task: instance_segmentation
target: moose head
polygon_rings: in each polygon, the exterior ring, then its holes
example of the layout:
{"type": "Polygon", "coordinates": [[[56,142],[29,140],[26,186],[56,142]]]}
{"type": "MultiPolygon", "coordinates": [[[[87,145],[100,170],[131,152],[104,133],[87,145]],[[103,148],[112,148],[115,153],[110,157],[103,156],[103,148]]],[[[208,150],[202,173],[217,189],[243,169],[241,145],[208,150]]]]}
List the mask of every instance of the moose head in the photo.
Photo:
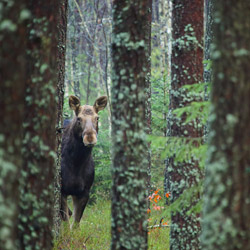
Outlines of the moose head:
{"type": "Polygon", "coordinates": [[[96,100],[93,106],[87,105],[80,106],[80,99],[76,97],[71,95],[69,98],[69,105],[71,109],[75,111],[75,116],[73,120],[74,131],[75,133],[74,134],[81,138],[85,146],[91,147],[95,145],[97,143],[98,123],[98,112],[106,107],[107,103],[107,98],[106,96],[102,96],[96,99],[96,100]]]}

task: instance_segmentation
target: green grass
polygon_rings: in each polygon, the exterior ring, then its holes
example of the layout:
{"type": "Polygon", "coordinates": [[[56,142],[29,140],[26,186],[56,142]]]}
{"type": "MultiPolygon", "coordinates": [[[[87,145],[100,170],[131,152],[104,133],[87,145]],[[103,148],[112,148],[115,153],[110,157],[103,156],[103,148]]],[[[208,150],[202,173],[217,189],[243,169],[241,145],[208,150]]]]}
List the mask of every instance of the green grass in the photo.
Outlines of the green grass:
{"type": "MultiPolygon", "coordinates": [[[[54,246],[53,250],[76,250],[80,249],[95,250],[110,250],[111,238],[111,218],[110,201],[98,199],[95,204],[90,205],[86,207],[83,217],[80,224],[80,228],[71,231],[69,230],[64,230],[61,234],[59,238],[54,242],[54,246]]],[[[149,229],[148,240],[148,250],[169,250],[169,228],[165,227],[163,228],[149,229]]],[[[164,217],[163,222],[166,222],[169,213],[164,209],[157,211],[151,209],[149,221],[149,226],[152,225],[159,224],[160,219],[164,217]]]]}
{"type": "MultiPolygon", "coordinates": [[[[169,234],[170,228],[168,227],[157,227],[159,228],[149,229],[148,232],[148,250],[169,250],[169,234]]],[[[149,223],[149,227],[151,225],[159,225],[159,222],[162,217],[162,211],[158,211],[156,212],[152,212],[152,214],[149,219],[151,219],[149,223]]],[[[163,223],[167,221],[169,221],[165,218],[163,221],[163,223]]],[[[169,227],[169,222],[168,225],[169,227]]]]}

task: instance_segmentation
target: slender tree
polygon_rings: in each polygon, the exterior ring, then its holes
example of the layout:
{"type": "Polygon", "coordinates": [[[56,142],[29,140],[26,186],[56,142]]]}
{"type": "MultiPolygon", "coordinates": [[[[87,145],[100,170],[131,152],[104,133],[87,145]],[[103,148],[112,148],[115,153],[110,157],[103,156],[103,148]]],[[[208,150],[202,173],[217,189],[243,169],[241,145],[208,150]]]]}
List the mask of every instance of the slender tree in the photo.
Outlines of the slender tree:
{"type": "Polygon", "coordinates": [[[19,240],[18,249],[50,249],[52,246],[52,237],[54,196],[53,188],[55,164],[56,135],[57,103],[56,105],[57,71],[57,56],[58,34],[57,23],[60,7],[59,5],[60,1],[53,1],[33,0],[28,2],[26,13],[30,15],[27,33],[21,34],[26,37],[27,50],[22,53],[26,53],[26,62],[24,66],[27,74],[25,80],[26,84],[25,103],[24,135],[22,149],[23,163],[20,180],[20,202],[18,230],[19,240]]]}
{"type": "MultiPolygon", "coordinates": [[[[212,30],[213,22],[213,11],[214,13],[213,5],[213,1],[211,0],[205,0],[205,27],[204,46],[204,60],[206,64],[206,66],[204,69],[204,82],[206,82],[207,83],[205,87],[205,94],[204,99],[205,101],[209,100],[209,95],[208,86],[210,85],[212,77],[211,62],[211,47],[213,39],[213,28],[212,30]]],[[[204,140],[207,141],[208,133],[208,128],[207,123],[204,127],[204,140]]]]}
{"type": "MultiPolygon", "coordinates": [[[[213,7],[213,1],[211,0],[205,0],[205,28],[204,47],[204,58],[207,64],[208,64],[208,61],[211,60],[211,45],[213,38],[213,28],[212,30],[213,19],[212,15],[214,10],[213,7]]],[[[204,82],[211,82],[211,70],[208,66],[207,70],[205,67],[204,72],[204,82]]],[[[207,98],[208,94],[207,96],[206,94],[206,100],[207,98]]]]}
{"type": "Polygon", "coordinates": [[[250,85],[249,81],[250,75],[249,67],[250,57],[250,5],[249,1],[234,1],[214,1],[214,9],[215,13],[214,24],[214,49],[212,53],[213,67],[213,74],[211,98],[212,106],[209,140],[208,157],[208,161],[206,169],[205,192],[203,217],[202,249],[206,250],[219,249],[223,250],[250,249],[250,232],[249,228],[250,222],[250,184],[249,180],[250,174],[249,168],[250,164],[250,149],[249,145],[250,139],[249,127],[250,111],[250,85]]]}
{"type": "MultiPolygon", "coordinates": [[[[199,83],[203,81],[203,6],[203,1],[197,0],[173,0],[172,21],[172,37],[173,41],[171,59],[171,81],[170,104],[169,108],[171,116],[171,121],[169,122],[168,135],[172,138],[186,138],[187,142],[201,137],[203,130],[199,128],[198,121],[185,124],[185,113],[179,120],[174,116],[172,112],[177,109],[189,105],[194,99],[185,91],[181,89],[183,85],[199,83]]],[[[194,213],[188,214],[188,210],[196,203],[199,197],[194,197],[189,206],[183,207],[178,211],[171,214],[170,250],[178,250],[191,249],[196,250],[200,249],[200,243],[199,238],[201,229],[200,226],[200,213],[194,213]]],[[[166,174],[169,191],[171,192],[171,202],[176,201],[184,191],[196,185],[201,177],[200,169],[197,161],[192,160],[181,162],[176,162],[173,157],[167,161],[167,165],[166,174]]]]}
{"type": "Polygon", "coordinates": [[[56,122],[57,126],[56,141],[56,148],[57,158],[56,162],[55,183],[55,189],[54,187],[55,195],[55,200],[54,207],[55,205],[54,222],[54,230],[56,235],[60,234],[59,233],[60,223],[59,209],[60,211],[60,193],[61,185],[60,177],[61,159],[61,141],[62,137],[63,117],[64,92],[65,68],[66,44],[67,24],[67,20],[68,0],[62,0],[59,4],[59,13],[57,22],[58,24],[58,55],[57,53],[58,61],[58,66],[57,71],[58,75],[57,88],[57,95],[58,99],[57,106],[57,118],[56,122]]]}
{"type": "Polygon", "coordinates": [[[113,70],[112,105],[113,110],[112,125],[113,155],[113,163],[112,172],[113,176],[112,197],[112,250],[124,249],[147,249],[146,194],[145,182],[147,184],[147,146],[144,129],[145,125],[145,90],[147,74],[147,66],[148,32],[143,28],[147,22],[149,8],[149,0],[127,1],[114,0],[113,5],[113,33],[112,48],[113,70]]]}
{"type": "MultiPolygon", "coordinates": [[[[151,97],[152,93],[151,88],[151,33],[152,27],[151,29],[152,17],[152,0],[148,0],[147,18],[147,22],[145,24],[145,29],[147,32],[146,40],[147,46],[146,54],[147,60],[147,72],[146,83],[145,87],[147,95],[146,94],[145,108],[146,132],[148,135],[152,134],[152,128],[151,126],[152,122],[151,101],[151,97]]],[[[151,143],[148,143],[147,155],[148,163],[148,171],[147,169],[148,175],[148,179],[147,184],[148,192],[148,196],[151,190],[151,143]]]]}
{"type": "Polygon", "coordinates": [[[0,4],[0,27],[1,32],[0,41],[0,83],[0,105],[1,109],[0,114],[0,199],[0,248],[4,250],[16,250],[15,243],[17,236],[17,229],[18,199],[19,195],[18,182],[22,165],[22,156],[21,152],[22,136],[22,125],[24,110],[24,97],[26,74],[26,58],[25,54],[26,48],[26,33],[27,19],[29,19],[29,12],[26,7],[26,1],[21,0],[19,1],[7,1],[0,4]]]}

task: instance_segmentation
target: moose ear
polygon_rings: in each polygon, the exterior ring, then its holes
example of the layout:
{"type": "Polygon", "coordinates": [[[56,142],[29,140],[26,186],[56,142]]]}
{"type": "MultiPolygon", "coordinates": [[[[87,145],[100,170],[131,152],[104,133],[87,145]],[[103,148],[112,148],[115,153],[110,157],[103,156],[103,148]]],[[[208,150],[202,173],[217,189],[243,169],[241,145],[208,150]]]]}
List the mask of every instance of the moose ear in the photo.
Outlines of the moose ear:
{"type": "Polygon", "coordinates": [[[107,103],[107,96],[102,96],[97,99],[96,100],[93,106],[97,114],[100,110],[102,110],[106,107],[107,103]]]}
{"type": "Polygon", "coordinates": [[[70,96],[69,97],[69,105],[71,109],[75,111],[76,115],[77,114],[80,106],[80,101],[78,97],[72,95],[70,96]]]}

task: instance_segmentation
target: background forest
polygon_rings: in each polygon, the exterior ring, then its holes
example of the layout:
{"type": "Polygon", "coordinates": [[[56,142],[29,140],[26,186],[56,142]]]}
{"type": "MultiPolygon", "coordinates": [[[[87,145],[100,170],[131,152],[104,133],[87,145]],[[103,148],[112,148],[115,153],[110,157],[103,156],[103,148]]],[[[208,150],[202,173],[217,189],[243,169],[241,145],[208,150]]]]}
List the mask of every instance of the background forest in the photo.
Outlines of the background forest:
{"type": "MultiPolygon", "coordinates": [[[[247,1],[147,0],[128,1],[114,0],[60,0],[54,1],[11,0],[0,2],[0,59],[0,103],[1,107],[0,144],[0,249],[6,250],[21,249],[59,249],[116,250],[120,249],[165,250],[195,250],[234,249],[250,250],[250,181],[250,139],[249,135],[250,99],[249,69],[250,55],[250,5],[247,1]],[[98,144],[92,149],[95,165],[95,180],[91,190],[89,201],[79,228],[74,230],[64,229],[59,215],[61,148],[61,138],[64,130],[62,122],[75,116],[69,105],[70,95],[78,96],[82,104],[93,105],[98,96],[108,96],[108,107],[99,113],[98,144]]],[[[70,209],[73,202],[69,199],[70,209]]]]}
{"type": "MultiPolygon", "coordinates": [[[[97,97],[103,95],[108,95],[110,105],[111,87],[111,41],[112,19],[112,9],[110,1],[87,1],[81,2],[73,1],[69,1],[68,12],[67,44],[66,57],[65,85],[64,106],[64,115],[65,119],[72,117],[73,113],[70,109],[68,103],[68,99],[69,95],[74,95],[80,98],[82,102],[92,105],[97,97]]],[[[167,130],[166,118],[168,110],[169,90],[169,84],[170,78],[169,67],[170,59],[169,55],[171,43],[167,38],[170,37],[170,28],[169,3],[164,1],[154,3],[152,15],[152,45],[151,64],[152,106],[151,110],[152,114],[152,134],[156,136],[166,136],[167,130]]],[[[110,170],[111,160],[111,111],[109,105],[107,110],[104,110],[101,114],[100,132],[98,136],[98,144],[95,148],[96,172],[96,179],[95,184],[96,192],[109,192],[111,187],[111,174],[110,170]]],[[[163,186],[164,161],[160,159],[159,155],[155,154],[152,168],[157,168],[156,172],[152,170],[153,177],[151,181],[153,186],[163,186]]]]}

